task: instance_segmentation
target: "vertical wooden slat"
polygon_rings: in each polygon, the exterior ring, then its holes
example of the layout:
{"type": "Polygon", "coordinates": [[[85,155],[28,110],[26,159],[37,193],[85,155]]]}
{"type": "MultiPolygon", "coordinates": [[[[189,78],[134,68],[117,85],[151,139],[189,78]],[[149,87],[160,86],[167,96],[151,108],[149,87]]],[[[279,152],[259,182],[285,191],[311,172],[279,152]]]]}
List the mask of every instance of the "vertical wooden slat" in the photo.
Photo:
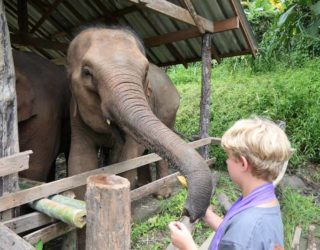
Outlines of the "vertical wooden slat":
{"type": "MultiPolygon", "coordinates": [[[[202,38],[202,86],[201,90],[200,113],[200,138],[204,138],[209,137],[210,110],[211,92],[211,59],[212,61],[211,54],[211,37],[210,33],[205,33],[202,38]]],[[[209,159],[209,146],[205,146],[200,149],[200,153],[204,159],[209,159]]]]}
{"type": "Polygon", "coordinates": [[[131,229],[130,220],[131,216],[130,205],[131,207],[130,198],[130,184],[128,180],[122,177],[114,175],[97,175],[87,178],[87,191],[86,195],[87,213],[86,244],[86,250],[122,249],[125,250],[130,248],[130,235],[131,229]]]}
{"type": "MultiPolygon", "coordinates": [[[[19,152],[17,118],[17,106],[15,86],[15,78],[13,62],[11,50],[10,39],[3,1],[1,0],[0,3],[0,30],[1,28],[0,37],[0,158],[19,152]]],[[[18,190],[18,174],[13,174],[5,177],[0,177],[0,197],[8,193],[18,190]]],[[[13,217],[17,211],[16,208],[12,210],[0,213],[0,220],[9,219],[13,217]]]]}

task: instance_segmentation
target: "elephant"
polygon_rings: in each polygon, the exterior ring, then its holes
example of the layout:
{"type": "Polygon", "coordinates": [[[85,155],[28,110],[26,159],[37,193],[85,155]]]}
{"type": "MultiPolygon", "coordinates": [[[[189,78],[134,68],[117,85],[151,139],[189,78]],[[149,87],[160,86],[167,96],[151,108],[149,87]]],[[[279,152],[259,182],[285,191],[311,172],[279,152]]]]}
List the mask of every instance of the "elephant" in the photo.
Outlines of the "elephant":
{"type": "MultiPolygon", "coordinates": [[[[189,186],[187,199],[185,205],[185,213],[190,216],[190,220],[194,221],[204,215],[209,204],[213,187],[209,167],[199,153],[191,147],[169,128],[174,124],[176,110],[179,104],[179,98],[176,90],[166,74],[160,68],[148,62],[143,45],[136,33],[129,28],[118,26],[101,26],[87,28],[79,33],[70,43],[67,54],[67,68],[70,86],[72,94],[70,109],[71,128],[72,132],[68,169],[69,173],[73,175],[96,168],[97,164],[97,147],[102,144],[110,150],[111,162],[117,162],[141,155],[146,148],[151,151],[156,153],[175,167],[186,177],[189,186]]],[[[124,176],[130,178],[130,174],[125,173],[124,176]]]]}
{"type": "Polygon", "coordinates": [[[33,154],[30,155],[29,168],[19,173],[19,176],[38,181],[45,182],[54,180],[55,161],[59,153],[65,153],[67,158],[70,146],[70,122],[69,105],[71,96],[65,67],[56,65],[48,60],[34,53],[30,52],[13,51],[13,56],[16,81],[17,108],[18,118],[18,127],[19,145],[20,151],[32,150],[33,154]]]}

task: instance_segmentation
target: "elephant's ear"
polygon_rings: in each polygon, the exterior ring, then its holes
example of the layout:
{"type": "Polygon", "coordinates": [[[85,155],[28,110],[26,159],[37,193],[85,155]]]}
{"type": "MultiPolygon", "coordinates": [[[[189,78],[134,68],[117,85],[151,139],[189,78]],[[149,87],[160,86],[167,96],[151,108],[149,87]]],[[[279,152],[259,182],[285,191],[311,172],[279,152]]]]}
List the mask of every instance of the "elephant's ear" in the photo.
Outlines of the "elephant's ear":
{"type": "Polygon", "coordinates": [[[18,122],[20,122],[28,119],[35,115],[35,111],[34,107],[35,99],[36,99],[35,94],[33,87],[30,83],[26,76],[23,75],[18,72],[16,72],[16,90],[17,100],[18,118],[18,122]]]}
{"type": "Polygon", "coordinates": [[[75,117],[76,117],[78,109],[78,106],[75,98],[73,97],[75,96],[72,96],[71,101],[71,112],[74,118],[75,117]]]}
{"type": "Polygon", "coordinates": [[[152,89],[151,85],[152,86],[150,81],[148,77],[146,80],[145,88],[144,90],[147,97],[150,98],[152,94],[152,89]]]}

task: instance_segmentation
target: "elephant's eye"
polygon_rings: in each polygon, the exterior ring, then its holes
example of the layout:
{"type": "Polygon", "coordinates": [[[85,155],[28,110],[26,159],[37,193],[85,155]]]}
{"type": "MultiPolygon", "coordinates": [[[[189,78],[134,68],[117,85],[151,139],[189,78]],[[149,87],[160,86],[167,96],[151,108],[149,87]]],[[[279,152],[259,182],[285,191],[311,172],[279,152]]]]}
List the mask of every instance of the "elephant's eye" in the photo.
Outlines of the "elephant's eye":
{"type": "Polygon", "coordinates": [[[88,78],[88,77],[92,78],[93,75],[92,74],[89,68],[87,67],[83,67],[82,69],[82,73],[81,71],[83,77],[88,78]]]}

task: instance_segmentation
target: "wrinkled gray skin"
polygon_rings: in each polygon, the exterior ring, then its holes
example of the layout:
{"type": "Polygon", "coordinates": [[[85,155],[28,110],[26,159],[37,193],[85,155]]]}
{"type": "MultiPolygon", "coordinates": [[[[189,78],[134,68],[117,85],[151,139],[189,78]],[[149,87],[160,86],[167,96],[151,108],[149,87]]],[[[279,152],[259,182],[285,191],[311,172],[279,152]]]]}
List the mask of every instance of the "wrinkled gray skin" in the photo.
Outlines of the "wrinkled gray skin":
{"type": "MultiPolygon", "coordinates": [[[[212,183],[210,171],[206,163],[199,154],[179,137],[154,115],[151,109],[152,105],[148,100],[148,83],[163,76],[152,76],[159,73],[159,69],[149,63],[143,52],[139,42],[129,31],[125,30],[101,28],[90,28],[80,33],[71,43],[68,52],[68,72],[71,82],[72,99],[71,110],[71,116],[72,138],[69,161],[69,174],[74,175],[95,168],[97,164],[96,150],[98,142],[96,140],[122,155],[116,161],[134,157],[138,154],[126,150],[136,141],[159,155],[170,162],[187,178],[189,186],[189,192],[185,207],[192,221],[203,216],[209,204],[212,188],[212,183]]],[[[166,94],[176,96],[175,92],[171,88],[166,94]]],[[[166,101],[170,101],[169,97],[166,101]]]]}
{"type": "Polygon", "coordinates": [[[18,119],[19,143],[20,151],[32,150],[34,154],[31,154],[28,169],[19,173],[20,176],[39,181],[45,182],[54,180],[55,166],[55,161],[59,153],[64,153],[68,157],[70,142],[70,126],[69,113],[70,91],[68,86],[66,69],[62,66],[58,66],[34,53],[26,52],[13,51],[13,57],[15,70],[18,119]]]}

